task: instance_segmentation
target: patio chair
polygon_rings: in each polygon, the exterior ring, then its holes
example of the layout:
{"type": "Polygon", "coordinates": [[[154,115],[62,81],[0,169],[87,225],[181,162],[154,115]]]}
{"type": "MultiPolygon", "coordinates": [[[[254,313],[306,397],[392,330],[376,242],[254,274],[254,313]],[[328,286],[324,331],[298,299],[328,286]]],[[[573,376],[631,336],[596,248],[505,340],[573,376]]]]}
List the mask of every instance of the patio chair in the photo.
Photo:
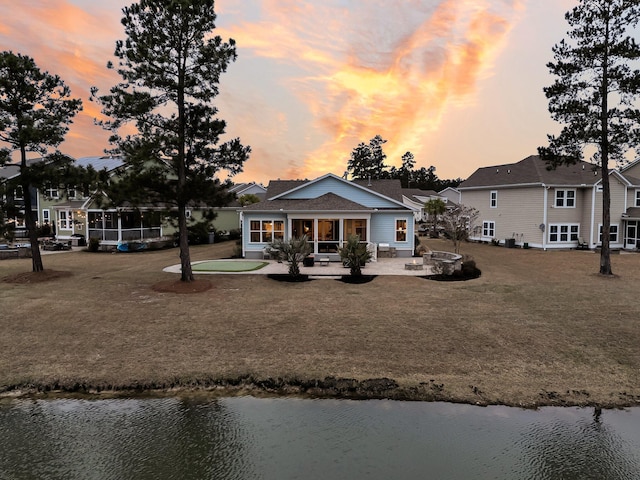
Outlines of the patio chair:
{"type": "Polygon", "coordinates": [[[576,248],[576,249],[580,250],[589,249],[589,246],[588,242],[585,241],[583,237],[579,237],[578,240],[578,244],[576,248]]]}

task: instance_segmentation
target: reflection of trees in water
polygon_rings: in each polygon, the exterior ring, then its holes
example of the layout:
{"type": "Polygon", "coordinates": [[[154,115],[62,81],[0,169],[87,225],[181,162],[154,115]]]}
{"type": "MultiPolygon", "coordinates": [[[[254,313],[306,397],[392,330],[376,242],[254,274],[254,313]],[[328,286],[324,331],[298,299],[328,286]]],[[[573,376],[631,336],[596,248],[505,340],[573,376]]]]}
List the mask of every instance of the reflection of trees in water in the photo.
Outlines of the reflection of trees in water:
{"type": "Polygon", "coordinates": [[[618,435],[607,427],[597,410],[596,415],[579,419],[573,422],[565,422],[558,420],[552,423],[538,423],[531,430],[523,432],[521,441],[524,457],[522,461],[526,463],[522,468],[524,475],[516,478],[525,478],[551,480],[628,480],[640,478],[640,465],[636,452],[618,435]]]}
{"type": "Polygon", "coordinates": [[[133,400],[94,401],[74,400],[44,401],[22,401],[0,410],[0,480],[41,478],[54,479],[188,479],[249,478],[243,473],[245,436],[234,416],[219,401],[206,404],[184,403],[174,399],[133,400]]]}

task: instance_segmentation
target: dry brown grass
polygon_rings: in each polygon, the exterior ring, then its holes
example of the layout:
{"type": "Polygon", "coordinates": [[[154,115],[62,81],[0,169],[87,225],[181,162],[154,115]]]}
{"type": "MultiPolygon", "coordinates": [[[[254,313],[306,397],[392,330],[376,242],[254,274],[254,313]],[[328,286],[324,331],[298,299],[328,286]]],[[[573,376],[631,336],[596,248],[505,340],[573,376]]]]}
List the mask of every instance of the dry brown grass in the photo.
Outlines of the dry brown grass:
{"type": "MultiPolygon", "coordinates": [[[[276,377],[301,382],[332,376],[360,380],[385,377],[395,380],[403,388],[385,393],[389,396],[531,406],[549,404],[632,405],[640,403],[640,320],[637,288],[640,278],[640,254],[613,255],[614,279],[597,276],[599,256],[590,252],[507,249],[489,245],[465,244],[461,253],[473,255],[483,276],[468,282],[436,282],[414,277],[378,277],[370,283],[353,285],[327,279],[296,283],[277,282],[262,275],[210,275],[211,289],[186,295],[153,290],[154,285],[176,281],[178,275],[161,272],[164,267],[179,262],[177,250],[124,254],[65,253],[44,256],[45,269],[71,273],[44,283],[0,283],[0,389],[69,388],[76,384],[89,387],[117,388],[204,384],[247,376],[257,381],[276,377]]],[[[192,247],[192,261],[230,256],[232,243],[192,247]]],[[[30,270],[31,259],[0,261],[0,279],[30,270]]],[[[434,250],[451,249],[443,240],[424,240],[434,250]]]]}

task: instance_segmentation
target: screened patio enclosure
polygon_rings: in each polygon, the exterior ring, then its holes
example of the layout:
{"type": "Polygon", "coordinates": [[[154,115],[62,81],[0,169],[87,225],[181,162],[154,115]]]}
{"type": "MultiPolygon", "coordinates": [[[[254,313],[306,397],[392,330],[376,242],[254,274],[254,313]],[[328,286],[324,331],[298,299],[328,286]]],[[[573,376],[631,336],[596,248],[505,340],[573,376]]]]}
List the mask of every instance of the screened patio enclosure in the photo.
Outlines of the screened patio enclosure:
{"type": "Polygon", "coordinates": [[[292,237],[299,237],[305,234],[308,239],[313,245],[313,253],[320,254],[338,254],[338,250],[351,235],[358,235],[362,243],[368,243],[367,219],[313,218],[291,218],[291,227],[292,237]]]}
{"type": "Polygon", "coordinates": [[[255,243],[270,243],[276,240],[284,240],[288,238],[297,238],[306,235],[308,240],[313,246],[313,254],[338,254],[338,250],[351,235],[358,235],[361,243],[368,243],[369,234],[368,230],[369,222],[367,218],[305,218],[293,217],[286,221],[280,220],[251,220],[250,225],[250,242],[255,243]],[[291,233],[285,235],[285,226],[289,226],[286,231],[291,233]]]}
{"type": "Polygon", "coordinates": [[[154,211],[141,211],[133,210],[131,211],[89,211],[87,216],[88,220],[88,238],[98,238],[102,243],[111,243],[115,244],[121,241],[146,240],[160,238],[162,235],[162,216],[160,212],[154,211]]]}

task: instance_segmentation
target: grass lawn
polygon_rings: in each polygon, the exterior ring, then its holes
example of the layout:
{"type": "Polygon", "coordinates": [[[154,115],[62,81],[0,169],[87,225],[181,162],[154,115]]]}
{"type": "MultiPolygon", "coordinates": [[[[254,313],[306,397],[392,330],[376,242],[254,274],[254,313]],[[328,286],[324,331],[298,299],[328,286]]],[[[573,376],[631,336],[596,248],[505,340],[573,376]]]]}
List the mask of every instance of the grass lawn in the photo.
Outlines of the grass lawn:
{"type": "MultiPolygon", "coordinates": [[[[42,283],[0,283],[0,392],[49,388],[67,390],[191,387],[238,383],[236,379],[282,392],[354,395],[354,385],[372,385],[370,396],[532,406],[557,404],[623,406],[640,404],[640,254],[612,255],[615,278],[599,277],[599,255],[586,251],[550,251],[511,249],[479,244],[464,244],[461,253],[472,255],[483,274],[479,279],[463,282],[436,282],[417,277],[381,276],[366,284],[348,284],[331,279],[292,283],[274,281],[260,274],[206,276],[212,288],[186,295],[154,290],[153,285],[178,279],[180,275],[163,272],[164,267],[179,263],[178,249],[127,254],[76,252],[43,256],[45,269],[69,273],[42,283]],[[364,380],[382,378],[394,381],[368,384],[364,380]]],[[[191,247],[192,262],[229,257],[234,247],[233,242],[191,247]]],[[[31,270],[31,259],[0,260],[0,279],[31,270]]],[[[432,250],[451,250],[450,244],[442,240],[422,239],[432,250]]]]}

